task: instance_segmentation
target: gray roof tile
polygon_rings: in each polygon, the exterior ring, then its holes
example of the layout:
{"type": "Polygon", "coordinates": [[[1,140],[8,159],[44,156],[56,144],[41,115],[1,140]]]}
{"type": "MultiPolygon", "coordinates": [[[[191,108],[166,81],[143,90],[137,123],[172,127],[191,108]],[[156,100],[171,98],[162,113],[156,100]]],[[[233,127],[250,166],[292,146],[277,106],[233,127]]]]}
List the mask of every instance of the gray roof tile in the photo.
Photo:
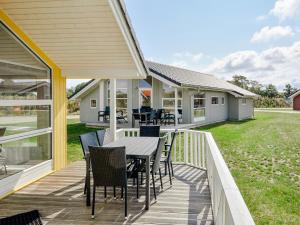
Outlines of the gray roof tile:
{"type": "Polygon", "coordinates": [[[222,90],[230,92],[235,92],[243,96],[253,97],[257,95],[253,93],[237,86],[223,80],[215,77],[215,76],[177,67],[158,63],[154,62],[146,61],[149,71],[150,75],[159,76],[172,82],[177,85],[182,86],[198,87],[198,88],[218,90],[222,90]]]}

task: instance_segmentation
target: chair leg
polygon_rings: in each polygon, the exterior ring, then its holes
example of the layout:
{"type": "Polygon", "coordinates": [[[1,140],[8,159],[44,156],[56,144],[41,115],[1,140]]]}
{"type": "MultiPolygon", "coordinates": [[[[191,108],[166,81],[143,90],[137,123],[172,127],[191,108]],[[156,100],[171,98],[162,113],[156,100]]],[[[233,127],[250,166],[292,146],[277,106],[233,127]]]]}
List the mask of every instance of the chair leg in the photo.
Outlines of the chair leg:
{"type": "Polygon", "coordinates": [[[155,201],[156,199],[156,193],[155,184],[154,173],[152,173],[153,189],[153,190],[155,201]]]}
{"type": "Polygon", "coordinates": [[[95,217],[95,201],[96,187],[97,186],[93,185],[93,193],[92,208],[92,216],[91,216],[93,220],[95,217]]]}
{"type": "Polygon", "coordinates": [[[137,177],[137,194],[136,192],[137,196],[136,196],[138,200],[139,198],[139,188],[138,175],[137,177]]]}
{"type": "MultiPolygon", "coordinates": [[[[125,188],[125,219],[127,219],[128,212],[127,205],[127,193],[128,195],[127,190],[127,184],[124,188],[125,188]]],[[[123,189],[123,187],[121,188],[123,189]]]]}
{"type": "Polygon", "coordinates": [[[167,161],[163,162],[165,163],[165,177],[167,174],[167,161]]]}
{"type": "Polygon", "coordinates": [[[163,184],[162,180],[161,169],[159,167],[159,173],[161,185],[161,189],[163,189],[163,184]]]}
{"type": "Polygon", "coordinates": [[[84,191],[84,196],[86,194],[87,184],[87,177],[85,177],[84,191]]]}
{"type": "Polygon", "coordinates": [[[107,196],[107,187],[105,185],[104,190],[104,197],[106,200],[107,196]]]}
{"type": "Polygon", "coordinates": [[[170,185],[172,185],[172,177],[170,169],[170,163],[168,163],[167,162],[169,175],[170,185]]]}
{"type": "Polygon", "coordinates": [[[172,174],[173,178],[174,177],[174,173],[172,161],[170,161],[171,168],[172,174]]]}
{"type": "Polygon", "coordinates": [[[113,189],[114,199],[116,199],[116,187],[114,185],[113,189]]]}
{"type": "MultiPolygon", "coordinates": [[[[141,185],[143,185],[143,173],[141,173],[141,185]]],[[[138,179],[137,180],[138,182],[138,179]]]]}

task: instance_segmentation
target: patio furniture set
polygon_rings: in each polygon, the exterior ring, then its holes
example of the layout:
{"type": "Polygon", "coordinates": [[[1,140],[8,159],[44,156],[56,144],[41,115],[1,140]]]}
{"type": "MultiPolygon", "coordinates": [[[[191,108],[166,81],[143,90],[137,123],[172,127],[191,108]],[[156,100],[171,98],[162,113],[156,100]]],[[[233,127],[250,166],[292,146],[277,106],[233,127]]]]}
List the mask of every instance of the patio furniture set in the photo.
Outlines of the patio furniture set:
{"type": "Polygon", "coordinates": [[[95,197],[97,187],[104,186],[104,198],[107,199],[107,187],[113,187],[113,194],[116,199],[116,187],[121,187],[121,199],[124,197],[125,209],[125,218],[128,214],[127,209],[127,199],[128,179],[133,179],[132,183],[136,188],[136,195],[139,199],[139,192],[140,184],[143,184],[143,175],[146,174],[146,181],[145,185],[146,189],[145,208],[147,211],[150,207],[150,175],[152,180],[154,198],[156,199],[155,174],[159,174],[161,188],[163,188],[162,177],[160,166],[162,162],[168,170],[170,183],[172,185],[173,168],[171,158],[172,146],[178,131],[173,132],[172,137],[171,144],[167,145],[167,136],[160,137],[160,126],[140,126],[140,137],[132,137],[122,138],[116,141],[104,144],[105,130],[101,130],[80,135],[80,139],[86,163],[86,174],[84,192],[86,195],[86,205],[91,206],[91,182],[90,171],[93,175],[92,204],[92,218],[95,218],[95,197]]]}
{"type": "MultiPolygon", "coordinates": [[[[149,211],[150,205],[150,176],[152,180],[153,195],[156,201],[157,197],[155,179],[157,172],[159,176],[161,189],[163,189],[162,175],[161,168],[162,163],[165,167],[165,175],[169,174],[170,185],[172,185],[172,178],[174,175],[171,157],[173,144],[177,134],[177,130],[173,131],[168,145],[167,142],[168,135],[160,136],[160,126],[154,125],[150,126],[140,126],[140,136],[123,138],[106,144],[105,142],[106,130],[100,130],[83,134],[79,136],[83,152],[84,158],[86,162],[86,172],[84,190],[86,197],[86,205],[91,207],[91,196],[92,198],[92,218],[95,218],[96,188],[100,187],[104,187],[104,198],[107,198],[108,187],[113,187],[113,195],[116,200],[116,189],[121,187],[121,200],[124,196],[125,212],[125,220],[128,215],[128,199],[127,195],[128,191],[128,180],[132,178],[132,187],[136,186],[136,196],[139,200],[139,191],[140,185],[144,183],[143,175],[146,175],[145,184],[146,192],[145,205],[145,209],[149,211]],[[91,192],[91,180],[93,184],[92,193],[91,192]],[[93,178],[91,179],[91,171],[93,178]]],[[[38,210],[34,210],[29,212],[19,214],[5,218],[0,219],[0,225],[12,224],[42,224],[38,210]]]]}
{"type": "MultiPolygon", "coordinates": [[[[132,109],[132,127],[135,127],[135,121],[138,121],[140,125],[146,124],[147,125],[151,124],[155,125],[158,124],[162,124],[167,125],[174,124],[174,127],[176,121],[175,114],[173,113],[166,112],[166,110],[164,109],[158,109],[156,110],[150,107],[149,107],[144,106],[139,109],[132,109]]],[[[109,121],[110,117],[110,107],[106,105],[105,110],[101,111],[98,111],[98,121],[102,120],[101,119],[105,122],[109,121]]],[[[121,111],[117,111],[117,116],[116,118],[118,122],[128,123],[127,118],[127,117],[124,113],[124,112],[120,110],[121,111]]],[[[183,119],[182,118],[182,109],[178,109],[178,122],[183,119]]]]}
{"type": "MultiPolygon", "coordinates": [[[[135,123],[136,119],[138,121],[140,125],[145,124],[147,125],[152,124],[154,125],[161,124],[167,125],[174,124],[175,127],[176,122],[176,118],[174,113],[169,113],[168,111],[167,113],[165,109],[158,109],[156,110],[150,107],[142,107],[139,109],[133,109],[132,112],[132,127],[135,127],[135,123]]],[[[182,118],[182,110],[178,110],[178,123],[182,118]]]]}

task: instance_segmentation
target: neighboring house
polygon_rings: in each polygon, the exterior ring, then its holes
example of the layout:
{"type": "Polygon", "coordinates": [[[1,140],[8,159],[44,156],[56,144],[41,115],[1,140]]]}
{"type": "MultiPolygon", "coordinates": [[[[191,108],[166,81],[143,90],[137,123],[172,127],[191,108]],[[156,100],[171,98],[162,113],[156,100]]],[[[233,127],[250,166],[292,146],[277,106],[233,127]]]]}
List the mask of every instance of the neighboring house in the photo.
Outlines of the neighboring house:
{"type": "Polygon", "coordinates": [[[298,91],[292,95],[291,94],[290,99],[292,99],[293,105],[293,109],[296,110],[300,110],[300,90],[298,91]]]}
{"type": "MultiPolygon", "coordinates": [[[[195,124],[199,125],[208,124],[229,120],[241,120],[253,117],[253,99],[256,95],[246,90],[220,79],[216,78],[215,76],[176,67],[147,61],[149,74],[146,80],[117,80],[117,109],[124,111],[127,115],[130,125],[132,109],[144,106],[150,106],[155,109],[162,108],[173,113],[182,110],[182,117],[181,122],[185,124],[195,124]]],[[[71,100],[80,99],[80,120],[85,123],[94,123],[98,122],[98,118],[97,114],[99,110],[103,110],[105,106],[109,106],[109,80],[91,80],[80,90],[72,95],[69,99],[71,100]]]]}
{"type": "MultiPolygon", "coordinates": [[[[66,89],[66,79],[111,79],[113,83],[118,79],[145,79],[147,74],[145,64],[124,6],[120,0],[75,1],[45,1],[41,0],[29,1],[11,1],[1,1],[0,8],[0,126],[2,133],[0,137],[1,157],[0,168],[0,199],[5,196],[46,175],[67,165],[67,155],[66,108],[67,104],[66,89]],[[2,169],[5,162],[7,170],[2,169]]],[[[116,134],[115,122],[111,121],[111,133],[116,134]]]]}

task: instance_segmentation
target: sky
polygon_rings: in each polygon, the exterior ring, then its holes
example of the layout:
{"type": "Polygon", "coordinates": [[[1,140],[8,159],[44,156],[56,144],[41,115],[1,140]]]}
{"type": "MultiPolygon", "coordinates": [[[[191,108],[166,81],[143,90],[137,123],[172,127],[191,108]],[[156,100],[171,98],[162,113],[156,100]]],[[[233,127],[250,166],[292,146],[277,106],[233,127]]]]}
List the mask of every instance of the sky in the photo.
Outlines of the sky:
{"type": "MultiPolygon", "coordinates": [[[[145,59],[195,70],[201,72],[209,73],[226,80],[230,80],[233,75],[237,74],[242,75],[265,84],[273,83],[282,90],[285,84],[290,83],[300,89],[300,0],[255,0],[247,1],[229,0],[225,1],[217,0],[190,0],[186,1],[178,0],[125,0],[126,6],[145,59]]],[[[69,87],[82,81],[68,81],[69,87]]]]}

